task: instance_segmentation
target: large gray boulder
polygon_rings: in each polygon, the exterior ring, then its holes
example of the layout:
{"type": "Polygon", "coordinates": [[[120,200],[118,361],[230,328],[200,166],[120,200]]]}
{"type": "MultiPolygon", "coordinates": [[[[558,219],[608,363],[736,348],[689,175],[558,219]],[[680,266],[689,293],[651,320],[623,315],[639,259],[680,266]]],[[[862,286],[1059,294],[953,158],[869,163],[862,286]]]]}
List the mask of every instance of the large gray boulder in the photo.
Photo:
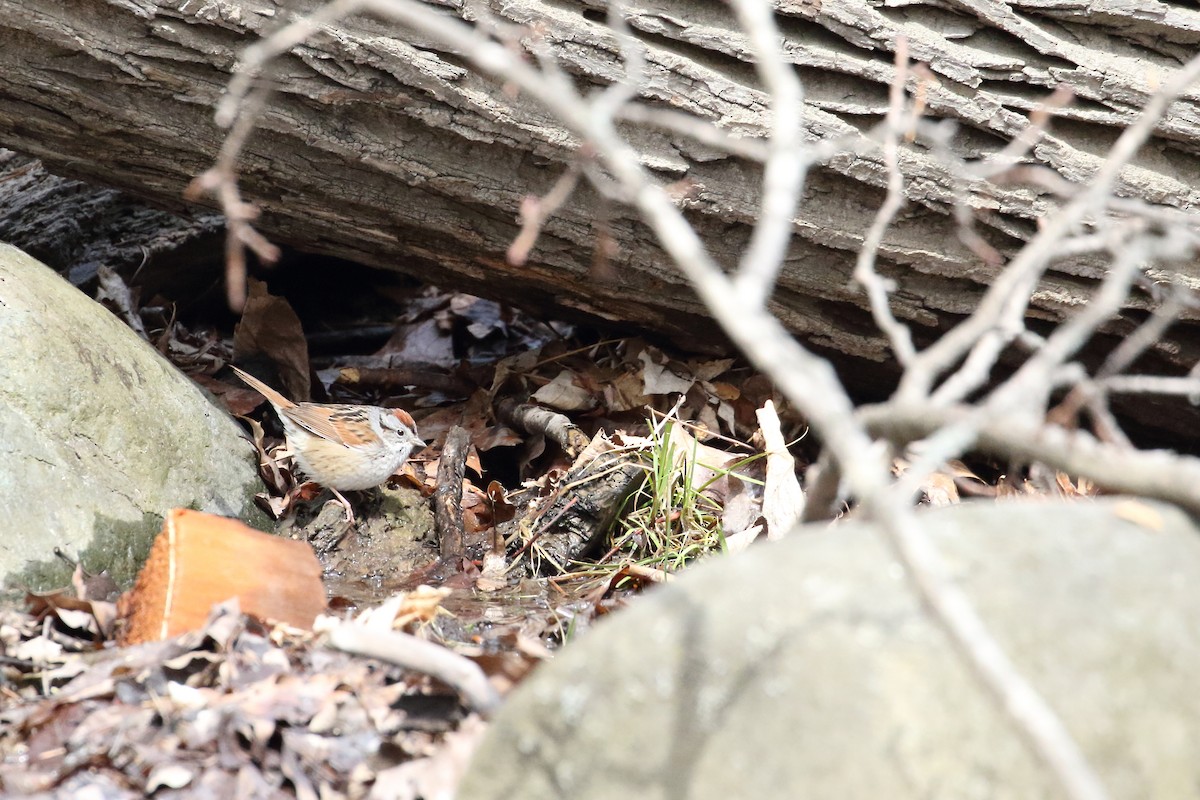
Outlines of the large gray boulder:
{"type": "MultiPolygon", "coordinates": [[[[588,800],[603,798],[831,798],[1014,798],[1059,797],[1058,788],[922,607],[894,556],[873,526],[853,522],[817,532],[811,530],[698,568],[598,626],[529,679],[509,698],[487,735],[460,790],[459,800],[565,798],[588,800]]],[[[1192,520],[1173,508],[1107,501],[969,505],[929,512],[920,518],[961,584],[1017,665],[1058,711],[1114,798],[1194,798],[1200,796],[1200,692],[1200,533],[1192,520]]]]}
{"type": "Polygon", "coordinates": [[[56,546],[71,556],[82,556],[86,569],[112,569],[120,579],[128,579],[168,509],[179,506],[242,517],[255,515],[252,498],[258,484],[251,447],[231,418],[126,325],[45,266],[11,246],[0,244],[0,461],[0,579],[11,585],[45,585],[62,581],[62,571],[54,572],[56,546]]]}

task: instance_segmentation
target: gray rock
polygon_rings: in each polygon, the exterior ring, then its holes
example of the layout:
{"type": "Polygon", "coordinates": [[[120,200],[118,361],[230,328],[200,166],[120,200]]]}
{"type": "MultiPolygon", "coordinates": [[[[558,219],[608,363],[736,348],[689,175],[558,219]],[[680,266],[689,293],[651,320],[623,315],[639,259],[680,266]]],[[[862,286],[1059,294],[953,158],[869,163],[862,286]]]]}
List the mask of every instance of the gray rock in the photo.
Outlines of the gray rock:
{"type": "Polygon", "coordinates": [[[234,421],[161,356],[110,313],[41,264],[10,245],[0,245],[0,515],[5,533],[0,540],[0,577],[12,585],[60,584],[63,572],[52,569],[54,547],[81,556],[88,569],[110,568],[118,579],[128,580],[169,508],[180,506],[240,517],[256,514],[251,499],[258,484],[251,447],[234,421]]]}
{"type": "MultiPolygon", "coordinates": [[[[532,676],[510,697],[490,729],[459,792],[459,800],[563,798],[832,798],[1036,798],[1061,796],[1054,782],[964,665],[942,630],[923,612],[902,570],[876,530],[859,522],[811,535],[798,535],[702,566],[601,624],[532,676]]],[[[1114,798],[1192,798],[1200,796],[1200,702],[1196,688],[1200,654],[1200,530],[1176,508],[1107,501],[1064,504],[1049,502],[969,505],[927,512],[921,518],[958,580],[1017,665],[1062,716],[1114,798]],[[1150,512],[1145,528],[1126,520],[1130,508],[1150,512]]]]}

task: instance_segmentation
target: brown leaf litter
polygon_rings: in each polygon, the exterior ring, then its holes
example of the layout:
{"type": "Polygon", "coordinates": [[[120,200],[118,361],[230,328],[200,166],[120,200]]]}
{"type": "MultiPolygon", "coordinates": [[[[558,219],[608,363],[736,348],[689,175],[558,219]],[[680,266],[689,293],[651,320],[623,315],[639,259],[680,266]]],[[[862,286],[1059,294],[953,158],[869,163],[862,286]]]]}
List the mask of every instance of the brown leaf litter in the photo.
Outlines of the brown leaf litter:
{"type": "MultiPolygon", "coordinates": [[[[52,695],[0,709],[0,784],[8,796],[67,795],[86,787],[104,797],[216,798],[261,796],[414,798],[439,796],[456,783],[471,745],[485,727],[447,686],[424,675],[323,647],[314,636],[263,627],[230,609],[219,607],[205,628],[171,640],[62,658],[60,665],[40,667],[58,687],[52,695]]],[[[0,619],[0,638],[7,642],[22,621],[10,615],[0,619]]],[[[5,686],[14,685],[14,656],[4,657],[5,686]]]]}

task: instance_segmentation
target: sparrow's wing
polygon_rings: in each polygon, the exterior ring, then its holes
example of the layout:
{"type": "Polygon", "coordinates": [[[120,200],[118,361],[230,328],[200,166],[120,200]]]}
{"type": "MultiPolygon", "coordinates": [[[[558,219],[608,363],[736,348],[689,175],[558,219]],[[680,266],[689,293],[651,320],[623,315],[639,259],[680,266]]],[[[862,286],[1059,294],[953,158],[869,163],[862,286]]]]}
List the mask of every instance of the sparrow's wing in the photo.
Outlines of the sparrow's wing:
{"type": "Polygon", "coordinates": [[[323,405],[307,403],[302,403],[281,410],[292,422],[317,436],[348,447],[360,447],[373,444],[378,442],[378,435],[373,429],[366,409],[361,406],[345,405],[323,405]]]}

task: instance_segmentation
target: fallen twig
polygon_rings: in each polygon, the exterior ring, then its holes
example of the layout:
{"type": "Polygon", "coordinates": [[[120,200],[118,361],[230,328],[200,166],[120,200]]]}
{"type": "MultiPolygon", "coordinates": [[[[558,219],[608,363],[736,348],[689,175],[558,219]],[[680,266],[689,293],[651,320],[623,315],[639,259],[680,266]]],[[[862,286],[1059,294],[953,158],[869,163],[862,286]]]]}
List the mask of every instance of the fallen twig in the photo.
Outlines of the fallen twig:
{"type": "Polygon", "coordinates": [[[374,658],[408,669],[427,674],[453,688],[461,694],[469,707],[487,717],[497,709],[501,701],[499,695],[479,666],[465,657],[445,647],[400,631],[380,631],[370,627],[346,622],[337,622],[325,631],[327,645],[335,649],[356,655],[374,658]]]}

